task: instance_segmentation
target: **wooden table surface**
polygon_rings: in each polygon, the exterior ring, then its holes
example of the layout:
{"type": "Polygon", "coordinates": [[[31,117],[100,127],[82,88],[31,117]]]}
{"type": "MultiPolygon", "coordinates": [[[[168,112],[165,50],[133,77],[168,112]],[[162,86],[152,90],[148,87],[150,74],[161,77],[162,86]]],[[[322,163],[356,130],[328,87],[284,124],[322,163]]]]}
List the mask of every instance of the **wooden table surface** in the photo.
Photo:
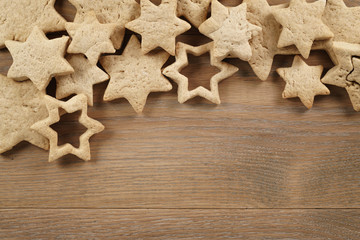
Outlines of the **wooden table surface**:
{"type": "MultiPolygon", "coordinates": [[[[84,162],[69,155],[53,163],[47,163],[48,153],[27,143],[22,143],[0,157],[0,239],[236,239],[360,239],[360,113],[355,112],[344,89],[329,86],[332,95],[317,97],[313,109],[308,112],[298,99],[286,100],[280,97],[286,83],[275,73],[275,68],[291,66],[293,56],[277,56],[269,79],[263,83],[256,77],[248,64],[237,60],[229,60],[241,70],[220,84],[221,105],[217,106],[198,98],[183,104],[177,102],[176,85],[170,93],[154,93],[150,95],[143,114],[137,115],[126,100],[119,100],[109,103],[101,102],[107,83],[95,85],[95,106],[89,109],[89,115],[103,123],[107,129],[91,139],[92,162],[84,162]]],[[[216,69],[209,67],[208,55],[190,59],[190,65],[182,72],[190,77],[191,87],[206,85],[216,69]]],[[[65,116],[55,128],[60,131],[60,141],[76,143],[83,130],[74,120],[74,116],[65,116]]],[[[312,65],[322,64],[327,71],[333,65],[326,53],[321,51],[314,51],[307,62],[312,65]]],[[[197,45],[210,41],[194,30],[178,37],[178,41],[197,45]]],[[[73,20],[75,9],[65,1],[57,1],[56,8],[68,20],[73,20]]],[[[0,50],[0,73],[5,75],[12,61],[7,50],[0,50]]],[[[348,5],[360,5],[360,0],[347,0],[348,5]]],[[[242,1],[227,1],[231,6],[242,1]]],[[[271,1],[271,3],[282,3],[288,1],[271,1]]],[[[49,92],[53,94],[53,84],[49,92]]]]}

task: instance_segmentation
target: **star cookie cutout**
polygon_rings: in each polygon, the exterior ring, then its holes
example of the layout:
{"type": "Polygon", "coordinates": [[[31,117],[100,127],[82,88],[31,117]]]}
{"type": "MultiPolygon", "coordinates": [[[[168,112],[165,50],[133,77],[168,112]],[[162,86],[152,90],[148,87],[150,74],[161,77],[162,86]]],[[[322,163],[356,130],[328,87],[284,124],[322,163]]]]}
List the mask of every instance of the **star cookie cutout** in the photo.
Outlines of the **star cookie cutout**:
{"type": "Polygon", "coordinates": [[[327,2],[324,13],[322,18],[323,22],[327,25],[334,34],[333,41],[339,41],[351,43],[360,44],[360,28],[355,26],[360,26],[360,7],[347,7],[343,0],[327,0],[327,2]]]}
{"type": "Polygon", "coordinates": [[[64,30],[66,20],[57,13],[54,7],[55,0],[37,0],[33,1],[25,0],[14,0],[8,1],[4,0],[0,2],[0,48],[5,47],[5,41],[8,40],[25,41],[28,37],[35,26],[45,32],[55,32],[64,30]]]}
{"type": "Polygon", "coordinates": [[[60,101],[49,96],[45,96],[46,102],[46,106],[49,113],[49,117],[34,124],[30,127],[45,137],[49,139],[50,144],[49,161],[50,163],[66,155],[71,154],[76,156],[85,161],[91,160],[89,139],[95,134],[100,132],[104,130],[104,126],[99,122],[87,116],[87,97],[82,94],[76,96],[72,98],[66,102],[60,101]],[[75,147],[68,143],[58,147],[58,136],[57,132],[50,127],[52,125],[60,121],[60,117],[59,110],[60,108],[65,110],[68,113],[73,113],[77,111],[81,111],[81,114],[79,118],[79,122],[88,129],[87,131],[80,136],[80,144],[79,148],[75,148],[75,147]]]}
{"type": "Polygon", "coordinates": [[[214,57],[218,58],[221,60],[229,56],[229,55],[234,56],[242,60],[247,61],[251,59],[252,55],[252,50],[249,41],[252,37],[262,31],[261,27],[252,24],[247,21],[247,4],[243,3],[235,7],[227,7],[218,2],[218,0],[212,0],[211,9],[212,16],[199,26],[199,31],[203,34],[214,40],[214,57]]]}
{"type": "Polygon", "coordinates": [[[70,36],[71,36],[72,40],[67,50],[68,53],[76,54],[81,53],[85,55],[89,60],[91,64],[96,64],[99,58],[102,53],[115,53],[115,49],[111,40],[110,39],[115,30],[116,26],[115,24],[100,24],[96,17],[95,12],[88,12],[84,17],[84,21],[81,23],[73,23],[69,22],[65,24],[65,27],[70,36]]]}
{"type": "Polygon", "coordinates": [[[176,59],[175,63],[174,63],[163,70],[164,75],[174,80],[178,85],[178,102],[183,103],[194,97],[199,96],[204,98],[216,104],[220,104],[221,103],[219,94],[218,85],[221,81],[231,76],[238,71],[238,68],[227,63],[220,61],[214,57],[213,42],[195,47],[179,42],[176,48],[176,59]],[[210,64],[218,68],[220,72],[213,76],[210,80],[210,90],[207,89],[201,86],[193,90],[189,91],[188,87],[189,83],[189,79],[185,76],[180,73],[182,69],[189,65],[187,54],[189,53],[195,56],[200,56],[210,51],[210,64]]]}
{"type": "Polygon", "coordinates": [[[43,91],[39,91],[30,81],[17,82],[0,74],[0,154],[10,150],[21,141],[26,141],[34,145],[47,150],[49,147],[49,143],[47,139],[30,128],[36,122],[48,116],[44,99],[45,94],[43,91]]]}
{"type": "Polygon", "coordinates": [[[206,20],[211,0],[200,0],[202,1],[196,0],[178,0],[177,15],[179,16],[183,16],[188,20],[196,27],[198,27],[206,20]]]}
{"type": "Polygon", "coordinates": [[[122,45],[123,40],[125,33],[125,24],[137,18],[140,14],[140,5],[134,0],[74,0],[69,0],[75,7],[77,11],[74,22],[83,22],[85,17],[87,13],[91,12],[95,12],[96,16],[100,23],[104,24],[109,23],[115,23],[116,27],[115,31],[112,36],[111,39],[116,49],[120,49],[122,45]]]}
{"type": "Polygon", "coordinates": [[[191,28],[190,24],[176,16],[177,1],[171,0],[162,0],[161,4],[157,6],[148,0],[141,0],[141,13],[140,17],[133,21],[126,24],[126,28],[138,33],[142,36],[142,41],[141,45],[142,51],[145,54],[158,47],[161,47],[171,55],[175,55],[175,37],[185,32],[191,28]]]}
{"type": "Polygon", "coordinates": [[[109,79],[109,76],[105,72],[95,65],[91,64],[83,55],[77,54],[79,55],[71,55],[66,58],[71,65],[74,69],[74,73],[70,75],[56,77],[56,83],[57,81],[56,90],[56,98],[59,99],[65,98],[71,95],[76,94],[83,94],[87,96],[89,106],[93,106],[93,85],[103,82],[109,79]]]}
{"type": "Polygon", "coordinates": [[[66,75],[75,71],[68,62],[64,59],[65,51],[69,37],[65,37],[49,40],[39,28],[35,27],[25,43],[14,41],[6,41],[5,43],[11,54],[13,59],[13,63],[10,68],[7,76],[16,80],[19,81],[30,79],[39,90],[44,90],[48,85],[52,77],[62,75],[66,75]]]}
{"type": "Polygon", "coordinates": [[[282,95],[284,99],[285,98],[290,98],[299,97],[303,104],[309,109],[311,109],[313,105],[315,95],[329,95],[330,93],[329,89],[325,85],[321,83],[320,79],[323,71],[323,66],[309,66],[302,60],[300,56],[295,56],[292,67],[288,68],[281,68],[277,69],[278,74],[283,78],[286,83],[285,89],[282,95]]]}
{"type": "Polygon", "coordinates": [[[171,90],[172,86],[168,80],[162,75],[161,70],[162,67],[169,58],[169,54],[163,51],[155,51],[144,55],[141,50],[141,46],[139,41],[134,34],[131,38],[122,55],[118,56],[105,56],[100,59],[101,64],[110,76],[110,82],[105,92],[104,99],[106,101],[111,101],[120,98],[126,98],[137,113],[142,112],[148,96],[152,92],[166,92],[171,90]]]}
{"type": "Polygon", "coordinates": [[[288,8],[273,8],[273,14],[275,18],[283,27],[278,43],[279,48],[290,46],[294,44],[298,49],[304,58],[308,58],[313,44],[314,40],[324,40],[332,38],[334,35],[329,28],[325,25],[321,19],[325,8],[326,2],[325,0],[319,0],[308,4],[306,0],[291,0],[288,8]]]}

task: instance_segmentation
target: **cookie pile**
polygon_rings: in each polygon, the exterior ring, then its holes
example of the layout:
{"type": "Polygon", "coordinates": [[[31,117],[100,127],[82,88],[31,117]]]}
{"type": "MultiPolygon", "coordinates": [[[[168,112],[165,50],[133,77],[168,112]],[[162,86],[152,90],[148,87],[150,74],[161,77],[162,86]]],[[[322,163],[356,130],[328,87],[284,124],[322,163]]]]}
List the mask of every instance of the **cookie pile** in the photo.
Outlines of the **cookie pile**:
{"type": "Polygon", "coordinates": [[[84,160],[90,160],[89,138],[105,129],[101,123],[87,116],[88,106],[93,106],[93,85],[110,80],[104,95],[104,102],[125,97],[137,113],[142,112],[149,93],[170,91],[172,86],[168,78],[178,84],[178,102],[183,103],[192,98],[200,96],[216,104],[220,104],[218,84],[238,71],[237,67],[222,61],[226,58],[238,58],[249,63],[256,75],[263,81],[269,76],[275,55],[295,55],[292,67],[276,69],[286,83],[283,98],[299,97],[307,108],[312,108],[315,95],[327,95],[331,93],[324,83],[346,88],[356,111],[360,111],[360,26],[360,7],[348,8],[342,0],[318,0],[309,4],[306,0],[291,0],[289,4],[270,6],[266,0],[245,0],[236,7],[226,7],[217,0],[162,0],[158,6],[148,0],[98,0],[68,0],[76,7],[77,13],[74,22],[67,22],[55,11],[54,0],[14,0],[10,1],[0,0],[0,48],[6,47],[12,55],[13,61],[6,78],[0,74],[0,153],[6,152],[22,141],[27,141],[34,145],[49,151],[49,162],[68,154],[73,154],[84,160]],[[189,79],[179,72],[188,65],[188,54],[198,56],[210,53],[210,64],[221,70],[210,81],[210,90],[202,87],[189,91],[189,79]],[[82,111],[78,121],[88,129],[80,138],[80,147],[76,148],[69,144],[58,146],[58,134],[50,126],[59,121],[64,109],[67,114],[82,111]],[[336,66],[329,70],[322,79],[323,66],[308,66],[303,59],[309,57],[311,50],[326,50],[336,66]],[[176,41],[176,37],[191,29],[191,24],[213,41],[200,46],[192,46],[176,41]],[[122,47],[126,28],[134,32],[121,55],[116,54],[116,50],[122,47]],[[56,80],[56,98],[46,95],[46,88],[54,76],[56,80]],[[49,40],[45,34],[65,30],[69,35],[49,40]],[[175,62],[163,69],[170,56],[175,56],[175,62]],[[69,101],[60,100],[74,95],[69,101]],[[207,18],[210,9],[211,15],[207,18]]]}

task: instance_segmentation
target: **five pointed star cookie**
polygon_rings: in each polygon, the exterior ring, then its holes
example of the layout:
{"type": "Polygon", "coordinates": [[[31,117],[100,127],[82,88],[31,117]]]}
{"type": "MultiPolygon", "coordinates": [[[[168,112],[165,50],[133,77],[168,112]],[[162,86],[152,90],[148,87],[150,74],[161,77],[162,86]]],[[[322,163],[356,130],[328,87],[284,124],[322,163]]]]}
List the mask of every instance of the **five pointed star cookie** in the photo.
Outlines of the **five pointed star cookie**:
{"type": "Polygon", "coordinates": [[[188,100],[197,96],[200,96],[216,104],[220,104],[221,103],[219,94],[218,85],[221,81],[231,76],[238,71],[238,68],[227,63],[220,61],[214,57],[213,48],[213,42],[196,47],[195,47],[179,42],[176,48],[176,62],[169,66],[163,70],[164,75],[174,80],[178,85],[178,100],[181,104],[188,100]],[[185,76],[180,73],[182,69],[183,69],[189,64],[187,54],[189,53],[195,56],[200,56],[210,51],[210,64],[216,67],[221,71],[212,77],[210,81],[210,91],[202,86],[190,91],[189,91],[188,87],[189,83],[189,79],[185,76]]]}
{"type": "Polygon", "coordinates": [[[70,75],[64,76],[60,76],[56,77],[57,86],[56,87],[56,98],[60,99],[65,98],[73,94],[85,94],[87,97],[89,106],[93,106],[93,85],[103,82],[109,79],[109,76],[98,67],[92,64],[82,55],[78,54],[79,55],[71,55],[66,58],[71,65],[74,69],[74,73],[70,75]]]}
{"type": "Polygon", "coordinates": [[[134,0],[75,0],[68,0],[76,7],[77,11],[74,22],[83,22],[86,14],[92,11],[94,11],[100,23],[116,23],[116,29],[111,38],[115,48],[120,49],[122,44],[125,33],[125,24],[137,18],[140,14],[140,5],[134,0]]]}
{"type": "Polygon", "coordinates": [[[89,60],[91,64],[96,64],[99,58],[102,53],[115,53],[115,49],[110,39],[111,36],[115,30],[116,26],[115,24],[100,24],[96,17],[95,12],[88,12],[84,18],[84,22],[80,23],[69,23],[71,22],[65,24],[66,29],[72,39],[71,43],[66,52],[74,54],[79,53],[83,53],[89,60]]]}
{"type": "Polygon", "coordinates": [[[45,94],[43,91],[39,91],[30,81],[16,82],[0,74],[0,149],[0,153],[3,153],[11,149],[20,142],[25,141],[29,142],[34,145],[47,150],[49,146],[48,140],[30,128],[36,122],[48,116],[44,99],[45,94]]]}
{"type": "Polygon", "coordinates": [[[241,4],[236,7],[227,8],[216,0],[212,0],[212,4],[211,7],[212,13],[211,17],[204,22],[199,28],[199,31],[210,38],[214,40],[214,56],[221,60],[230,55],[237,57],[242,60],[247,61],[251,59],[252,54],[252,50],[250,46],[249,41],[252,37],[262,31],[262,28],[248,22],[246,17],[247,13],[247,4],[245,3],[241,4]]]}
{"type": "Polygon", "coordinates": [[[39,90],[44,90],[48,85],[52,77],[60,75],[66,75],[72,73],[74,71],[70,64],[64,59],[65,51],[69,37],[65,37],[49,40],[39,28],[35,27],[28,39],[24,43],[13,41],[6,41],[5,43],[13,58],[13,63],[10,68],[7,76],[21,82],[29,78],[39,90]]]}
{"type": "Polygon", "coordinates": [[[323,83],[345,88],[347,85],[347,78],[348,76],[354,68],[352,60],[352,56],[360,56],[360,44],[354,44],[342,42],[333,42],[333,50],[335,54],[336,59],[334,60],[335,66],[327,72],[325,76],[321,80],[323,83]]]}
{"type": "Polygon", "coordinates": [[[308,59],[314,40],[324,40],[332,38],[334,35],[329,28],[323,23],[321,18],[323,14],[326,3],[326,0],[321,0],[311,3],[307,3],[306,0],[291,0],[288,8],[273,8],[273,14],[276,20],[281,24],[283,28],[279,39],[278,46],[280,48],[295,44],[303,57],[308,59]]]}
{"type": "Polygon", "coordinates": [[[171,0],[162,0],[161,4],[158,7],[149,0],[141,0],[141,13],[140,17],[133,21],[126,24],[126,28],[138,33],[142,36],[142,44],[141,42],[142,52],[145,54],[158,47],[161,47],[171,55],[175,55],[175,37],[185,32],[191,28],[190,24],[182,20],[176,16],[177,1],[171,0]]]}
{"type": "Polygon", "coordinates": [[[324,23],[327,25],[334,34],[333,41],[340,41],[344,42],[360,44],[360,28],[358,27],[360,24],[360,7],[347,7],[343,0],[327,0],[327,2],[324,13],[322,18],[324,23]]]}
{"type": "Polygon", "coordinates": [[[104,130],[104,126],[99,122],[87,116],[87,97],[82,94],[76,96],[72,98],[66,102],[60,101],[49,96],[45,96],[46,101],[46,105],[49,115],[46,119],[37,122],[30,127],[45,137],[49,139],[50,144],[49,161],[50,162],[54,161],[65,155],[70,154],[75,155],[81,159],[86,161],[91,160],[89,139],[95,134],[100,132],[104,130]],[[58,136],[57,132],[50,127],[52,125],[60,121],[60,117],[59,110],[60,108],[65,110],[68,113],[73,113],[77,111],[81,111],[81,114],[79,118],[80,123],[87,128],[87,131],[80,136],[80,144],[79,148],[75,148],[75,147],[68,143],[58,147],[58,136]]]}
{"type": "Polygon", "coordinates": [[[285,98],[290,98],[299,97],[303,104],[309,109],[311,109],[313,105],[315,95],[328,95],[331,93],[325,85],[321,83],[320,79],[323,71],[323,66],[309,66],[297,55],[294,59],[292,67],[288,68],[281,68],[277,69],[278,74],[283,78],[286,83],[285,89],[282,95],[284,99],[285,98]]]}
{"type": "Polygon", "coordinates": [[[61,17],[56,11],[54,7],[55,0],[38,0],[34,1],[24,0],[13,0],[9,1],[3,0],[0,3],[0,48],[5,47],[5,41],[8,40],[25,41],[28,37],[35,26],[36,26],[45,32],[50,32],[61,31],[65,29],[64,26],[66,20],[61,17]]]}
{"type": "Polygon", "coordinates": [[[100,59],[101,64],[110,75],[110,82],[105,92],[104,99],[106,101],[111,101],[120,98],[126,98],[138,114],[143,111],[148,95],[152,92],[164,92],[172,90],[172,86],[168,80],[161,74],[161,69],[169,57],[169,54],[163,51],[152,52],[145,55],[142,53],[139,40],[133,35],[121,56],[105,56],[100,59]]]}
{"type": "Polygon", "coordinates": [[[185,18],[191,22],[195,27],[199,27],[206,19],[211,0],[200,0],[202,1],[196,0],[178,0],[177,15],[180,16],[185,16],[185,18]]]}

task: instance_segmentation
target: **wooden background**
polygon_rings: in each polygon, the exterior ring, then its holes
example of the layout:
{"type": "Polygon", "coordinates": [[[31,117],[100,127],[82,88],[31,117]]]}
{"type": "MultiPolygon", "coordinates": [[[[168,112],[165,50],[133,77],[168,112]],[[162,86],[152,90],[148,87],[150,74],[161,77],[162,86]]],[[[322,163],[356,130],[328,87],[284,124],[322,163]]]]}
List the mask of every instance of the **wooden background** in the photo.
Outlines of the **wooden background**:
{"type": "MultiPolygon", "coordinates": [[[[220,84],[221,106],[215,106],[203,99],[194,99],[182,105],[177,102],[176,84],[172,92],[151,94],[143,114],[138,116],[125,99],[104,104],[101,100],[107,83],[95,86],[95,106],[89,110],[89,115],[103,123],[107,129],[91,139],[92,161],[84,162],[69,155],[53,163],[47,163],[48,153],[26,143],[21,143],[11,151],[0,156],[0,239],[254,239],[360,239],[360,114],[353,110],[345,90],[330,86],[331,96],[317,97],[312,110],[307,111],[298,99],[285,100],[280,97],[285,84],[275,72],[275,68],[290,66],[294,56],[277,56],[270,78],[265,83],[257,79],[248,64],[237,60],[229,61],[241,69],[238,73],[220,84]]],[[[190,58],[191,65],[182,72],[190,77],[191,87],[208,84],[208,80],[217,70],[209,66],[209,60],[205,57],[190,58]]],[[[74,116],[66,116],[54,128],[60,131],[60,141],[75,143],[84,129],[75,122],[74,116]]],[[[197,45],[208,42],[207,38],[193,30],[177,38],[178,40],[197,45]]],[[[325,52],[318,51],[312,53],[308,63],[314,65],[323,64],[327,70],[333,66],[325,52]]],[[[68,20],[73,20],[75,9],[65,1],[57,1],[56,8],[68,20]]],[[[7,50],[0,50],[0,73],[5,75],[12,61],[7,50]]],[[[353,1],[347,0],[348,5],[360,5],[360,0],[353,1]]],[[[242,1],[221,1],[232,6],[242,1]]],[[[288,1],[270,1],[275,4],[288,1]]],[[[53,84],[48,93],[54,93],[53,84]]]]}

